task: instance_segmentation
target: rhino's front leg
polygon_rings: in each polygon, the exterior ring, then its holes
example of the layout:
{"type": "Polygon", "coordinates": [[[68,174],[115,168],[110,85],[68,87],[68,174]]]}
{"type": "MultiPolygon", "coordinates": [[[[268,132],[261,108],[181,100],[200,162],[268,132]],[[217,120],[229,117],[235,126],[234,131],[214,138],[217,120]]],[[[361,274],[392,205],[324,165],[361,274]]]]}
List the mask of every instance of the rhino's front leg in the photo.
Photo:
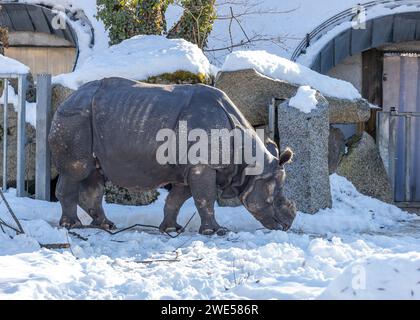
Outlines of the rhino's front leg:
{"type": "Polygon", "coordinates": [[[180,209],[187,199],[191,198],[191,192],[189,186],[177,185],[173,185],[166,199],[164,210],[164,218],[162,222],[159,227],[160,232],[179,232],[182,230],[182,226],[177,223],[177,219],[180,209]]]}
{"type": "Polygon", "coordinates": [[[223,230],[216,221],[215,217],[214,204],[216,200],[217,193],[216,192],[216,171],[204,165],[198,165],[190,169],[188,181],[194,201],[201,219],[201,224],[199,232],[204,235],[210,235],[216,233],[222,236],[223,230]]]}

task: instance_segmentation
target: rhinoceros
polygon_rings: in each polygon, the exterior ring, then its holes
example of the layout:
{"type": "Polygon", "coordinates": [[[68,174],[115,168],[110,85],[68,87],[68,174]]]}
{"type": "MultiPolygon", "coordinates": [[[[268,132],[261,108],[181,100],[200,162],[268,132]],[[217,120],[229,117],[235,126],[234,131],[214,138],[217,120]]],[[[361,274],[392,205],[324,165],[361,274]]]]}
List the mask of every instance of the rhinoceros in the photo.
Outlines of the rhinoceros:
{"type": "MultiPolygon", "coordinates": [[[[69,229],[82,226],[77,214],[77,204],[92,217],[92,225],[109,229],[115,228],[114,223],[107,219],[102,206],[104,183],[107,179],[118,186],[140,190],[151,190],[167,185],[171,186],[164,208],[164,218],[159,228],[163,232],[180,232],[183,228],[176,222],[181,205],[192,196],[201,220],[200,234],[224,233],[216,220],[214,206],[219,188],[222,198],[238,197],[249,212],[267,229],[289,230],[296,214],[295,203],[284,196],[285,164],[291,161],[293,154],[288,148],[280,156],[277,146],[271,142],[264,144],[235,105],[221,90],[205,85],[153,85],[120,78],[107,78],[85,84],[68,98],[57,110],[53,118],[49,138],[53,161],[59,173],[56,195],[61,204],[62,212],[60,225],[69,229]],[[155,156],[162,144],[156,138],[160,130],[170,128],[177,132],[181,120],[188,124],[188,129],[200,128],[208,132],[212,129],[238,129],[251,136],[254,147],[259,145],[263,153],[263,169],[260,174],[250,175],[246,173],[250,165],[245,163],[194,163],[190,162],[161,164],[155,156]]],[[[186,148],[191,148],[190,142],[186,148]]]]}

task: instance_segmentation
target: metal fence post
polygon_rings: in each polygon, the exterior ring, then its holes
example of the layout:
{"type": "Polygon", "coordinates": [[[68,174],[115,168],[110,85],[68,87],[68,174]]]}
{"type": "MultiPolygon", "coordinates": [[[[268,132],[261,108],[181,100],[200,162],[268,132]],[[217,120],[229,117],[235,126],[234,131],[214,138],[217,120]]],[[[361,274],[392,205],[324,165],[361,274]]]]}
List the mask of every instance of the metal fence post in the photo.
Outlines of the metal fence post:
{"type": "Polygon", "coordinates": [[[396,154],[397,142],[397,135],[398,117],[396,112],[394,108],[392,108],[390,113],[389,130],[389,176],[390,174],[391,185],[394,198],[396,194],[396,180],[395,178],[396,168],[397,152],[396,154]]]}
{"type": "Polygon", "coordinates": [[[268,137],[274,141],[275,131],[275,114],[276,100],[274,97],[269,104],[268,109],[268,137]]]}
{"type": "Polygon", "coordinates": [[[25,155],[26,133],[26,75],[19,75],[18,80],[19,85],[18,92],[18,109],[17,132],[17,176],[16,180],[17,190],[16,197],[23,197],[26,195],[25,188],[25,155]]]}
{"type": "Polygon", "coordinates": [[[50,201],[50,188],[51,178],[50,167],[51,169],[50,160],[50,152],[48,142],[48,137],[51,121],[51,74],[40,74],[37,78],[37,100],[36,123],[36,160],[35,195],[36,199],[50,201]]]}
{"type": "Polygon", "coordinates": [[[9,81],[8,79],[4,79],[4,89],[3,93],[4,99],[3,103],[4,107],[3,118],[4,116],[3,123],[3,186],[2,188],[4,192],[7,190],[7,186],[8,164],[8,156],[7,152],[8,146],[8,91],[9,81]]]}
{"type": "Polygon", "coordinates": [[[409,115],[405,115],[405,171],[405,201],[407,202],[411,201],[412,197],[411,190],[411,181],[412,170],[411,166],[412,156],[412,139],[411,134],[412,136],[411,116],[409,115]]]}

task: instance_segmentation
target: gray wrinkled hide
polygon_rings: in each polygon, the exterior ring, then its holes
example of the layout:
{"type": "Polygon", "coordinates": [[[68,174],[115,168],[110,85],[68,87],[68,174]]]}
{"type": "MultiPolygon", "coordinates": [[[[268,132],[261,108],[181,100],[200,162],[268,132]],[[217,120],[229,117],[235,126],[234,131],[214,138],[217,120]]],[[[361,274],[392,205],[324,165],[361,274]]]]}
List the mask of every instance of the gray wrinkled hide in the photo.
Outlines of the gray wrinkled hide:
{"type": "Polygon", "coordinates": [[[297,205],[297,210],[307,213],[315,213],[321,209],[331,207],[332,202],[329,179],[328,154],[329,126],[329,112],[328,103],[324,97],[318,95],[318,107],[310,113],[304,113],[297,109],[289,106],[289,101],[286,101],[280,105],[278,109],[279,114],[278,119],[280,143],[280,148],[290,147],[295,153],[293,161],[288,167],[287,176],[285,183],[285,195],[294,199],[297,205]]]}

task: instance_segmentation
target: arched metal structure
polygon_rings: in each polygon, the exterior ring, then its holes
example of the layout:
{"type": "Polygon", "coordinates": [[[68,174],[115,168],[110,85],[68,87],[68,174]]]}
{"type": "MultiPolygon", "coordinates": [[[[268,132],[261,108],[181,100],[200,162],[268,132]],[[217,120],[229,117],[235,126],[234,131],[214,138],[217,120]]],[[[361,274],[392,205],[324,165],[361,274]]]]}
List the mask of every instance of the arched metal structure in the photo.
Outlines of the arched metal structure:
{"type": "Polygon", "coordinates": [[[77,37],[71,26],[67,23],[66,28],[61,29],[53,27],[53,20],[56,15],[53,11],[45,7],[37,5],[17,3],[0,3],[0,25],[8,28],[9,32],[32,32],[49,34],[66,40],[75,47],[77,47],[77,37]]]}
{"type": "MultiPolygon", "coordinates": [[[[385,6],[389,9],[396,8],[403,5],[407,6],[411,6],[409,12],[397,13],[373,18],[366,20],[366,29],[355,29],[350,27],[338,34],[325,44],[316,55],[309,66],[314,70],[324,74],[344,60],[346,57],[386,44],[420,40],[420,5],[419,1],[396,0],[371,1],[362,5],[366,12],[380,5],[385,6]]],[[[296,61],[309,50],[312,45],[323,38],[326,34],[342,24],[353,20],[356,14],[354,10],[350,8],[329,19],[309,33],[305,39],[297,46],[292,56],[292,60],[296,61]]]]}

